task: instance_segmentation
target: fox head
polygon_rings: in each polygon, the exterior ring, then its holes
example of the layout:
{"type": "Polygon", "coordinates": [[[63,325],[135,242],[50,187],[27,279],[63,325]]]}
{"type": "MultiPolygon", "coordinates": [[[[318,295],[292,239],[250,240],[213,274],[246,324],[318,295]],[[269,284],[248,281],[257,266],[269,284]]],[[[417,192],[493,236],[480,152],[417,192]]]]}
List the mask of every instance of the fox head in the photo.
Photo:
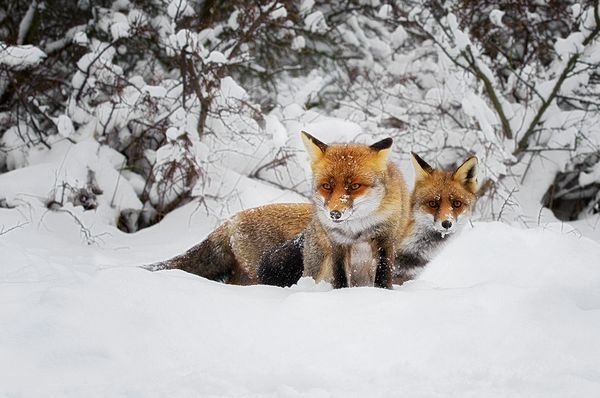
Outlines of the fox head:
{"type": "Polygon", "coordinates": [[[438,170],[433,168],[416,154],[412,153],[413,165],[415,169],[415,185],[412,197],[412,206],[415,222],[418,228],[438,232],[443,236],[456,231],[457,224],[462,220],[463,216],[469,213],[475,203],[477,187],[477,169],[478,161],[475,156],[471,156],[453,171],[438,170]]]}
{"type": "Polygon", "coordinates": [[[384,182],[388,164],[387,160],[392,142],[390,137],[370,145],[356,144],[337,144],[327,145],[309,134],[303,131],[302,138],[311,159],[314,188],[313,198],[318,216],[321,221],[329,225],[343,223],[350,220],[359,220],[374,214],[379,207],[386,191],[384,182]]]}

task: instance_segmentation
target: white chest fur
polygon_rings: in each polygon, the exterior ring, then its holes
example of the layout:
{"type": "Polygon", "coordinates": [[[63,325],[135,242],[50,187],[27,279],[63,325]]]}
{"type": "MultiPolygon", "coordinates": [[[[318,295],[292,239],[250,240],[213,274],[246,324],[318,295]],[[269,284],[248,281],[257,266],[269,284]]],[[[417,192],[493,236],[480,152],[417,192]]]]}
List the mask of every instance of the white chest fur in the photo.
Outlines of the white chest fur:
{"type": "Polygon", "coordinates": [[[368,241],[355,242],[351,247],[351,251],[350,256],[351,256],[350,267],[348,278],[350,286],[373,286],[377,262],[376,262],[374,254],[372,252],[372,246],[368,241]]]}

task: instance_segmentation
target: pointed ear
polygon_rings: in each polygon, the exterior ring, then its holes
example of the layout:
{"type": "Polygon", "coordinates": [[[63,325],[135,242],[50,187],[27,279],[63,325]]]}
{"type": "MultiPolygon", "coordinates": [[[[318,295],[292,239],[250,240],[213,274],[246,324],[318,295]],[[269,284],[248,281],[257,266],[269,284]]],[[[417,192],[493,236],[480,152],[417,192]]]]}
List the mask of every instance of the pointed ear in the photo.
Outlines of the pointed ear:
{"type": "Polygon", "coordinates": [[[304,131],[301,131],[301,136],[304,144],[310,156],[312,161],[316,161],[320,159],[328,148],[328,145],[320,141],[311,135],[304,131]]]}
{"type": "Polygon", "coordinates": [[[471,156],[465,161],[454,171],[453,175],[453,179],[463,185],[469,191],[474,194],[477,192],[478,185],[477,178],[477,172],[478,160],[475,156],[471,156]]]}
{"type": "Polygon", "coordinates": [[[377,156],[378,160],[382,162],[386,162],[390,152],[393,141],[392,138],[388,137],[373,144],[368,147],[377,152],[377,156]]]}
{"type": "Polygon", "coordinates": [[[370,148],[378,151],[390,148],[393,142],[392,138],[389,137],[370,145],[370,148]]]}
{"type": "Polygon", "coordinates": [[[425,161],[415,153],[411,151],[413,166],[415,170],[415,177],[416,181],[422,180],[428,177],[433,173],[434,169],[425,161]]]}

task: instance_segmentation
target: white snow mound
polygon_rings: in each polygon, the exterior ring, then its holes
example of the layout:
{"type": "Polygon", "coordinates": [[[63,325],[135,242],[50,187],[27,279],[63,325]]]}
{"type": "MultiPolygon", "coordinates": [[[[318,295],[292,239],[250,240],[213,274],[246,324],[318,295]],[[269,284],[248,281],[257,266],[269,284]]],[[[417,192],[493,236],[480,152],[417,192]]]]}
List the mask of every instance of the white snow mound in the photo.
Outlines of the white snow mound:
{"type": "MultiPolygon", "coordinates": [[[[242,287],[225,285],[179,271],[148,272],[136,267],[140,258],[161,257],[159,239],[177,241],[177,236],[186,234],[186,221],[182,216],[177,231],[160,225],[140,235],[108,235],[101,247],[72,244],[36,225],[28,225],[1,235],[0,298],[0,373],[12,375],[2,380],[2,392],[10,396],[145,396],[213,396],[304,397],[393,396],[400,391],[416,397],[536,397],[593,396],[599,390],[600,324],[600,245],[590,240],[541,229],[524,230],[501,224],[479,224],[452,240],[419,279],[392,290],[361,288],[335,290],[303,280],[292,290],[263,286],[242,287]]],[[[0,209],[3,221],[18,217],[15,210],[0,209]]]]}

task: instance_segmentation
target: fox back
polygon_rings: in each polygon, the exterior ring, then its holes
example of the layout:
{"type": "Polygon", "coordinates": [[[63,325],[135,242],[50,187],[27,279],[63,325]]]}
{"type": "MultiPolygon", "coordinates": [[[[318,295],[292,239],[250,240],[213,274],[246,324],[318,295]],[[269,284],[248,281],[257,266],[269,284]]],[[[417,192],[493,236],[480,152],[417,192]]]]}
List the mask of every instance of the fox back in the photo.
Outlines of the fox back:
{"type": "Polygon", "coordinates": [[[261,258],[264,254],[291,240],[303,231],[313,217],[313,206],[308,203],[278,203],[245,210],[232,217],[216,229],[205,239],[182,254],[161,262],[142,267],[152,271],[171,269],[180,269],[210,279],[240,285],[249,285],[257,283],[257,268],[261,258]]]}

